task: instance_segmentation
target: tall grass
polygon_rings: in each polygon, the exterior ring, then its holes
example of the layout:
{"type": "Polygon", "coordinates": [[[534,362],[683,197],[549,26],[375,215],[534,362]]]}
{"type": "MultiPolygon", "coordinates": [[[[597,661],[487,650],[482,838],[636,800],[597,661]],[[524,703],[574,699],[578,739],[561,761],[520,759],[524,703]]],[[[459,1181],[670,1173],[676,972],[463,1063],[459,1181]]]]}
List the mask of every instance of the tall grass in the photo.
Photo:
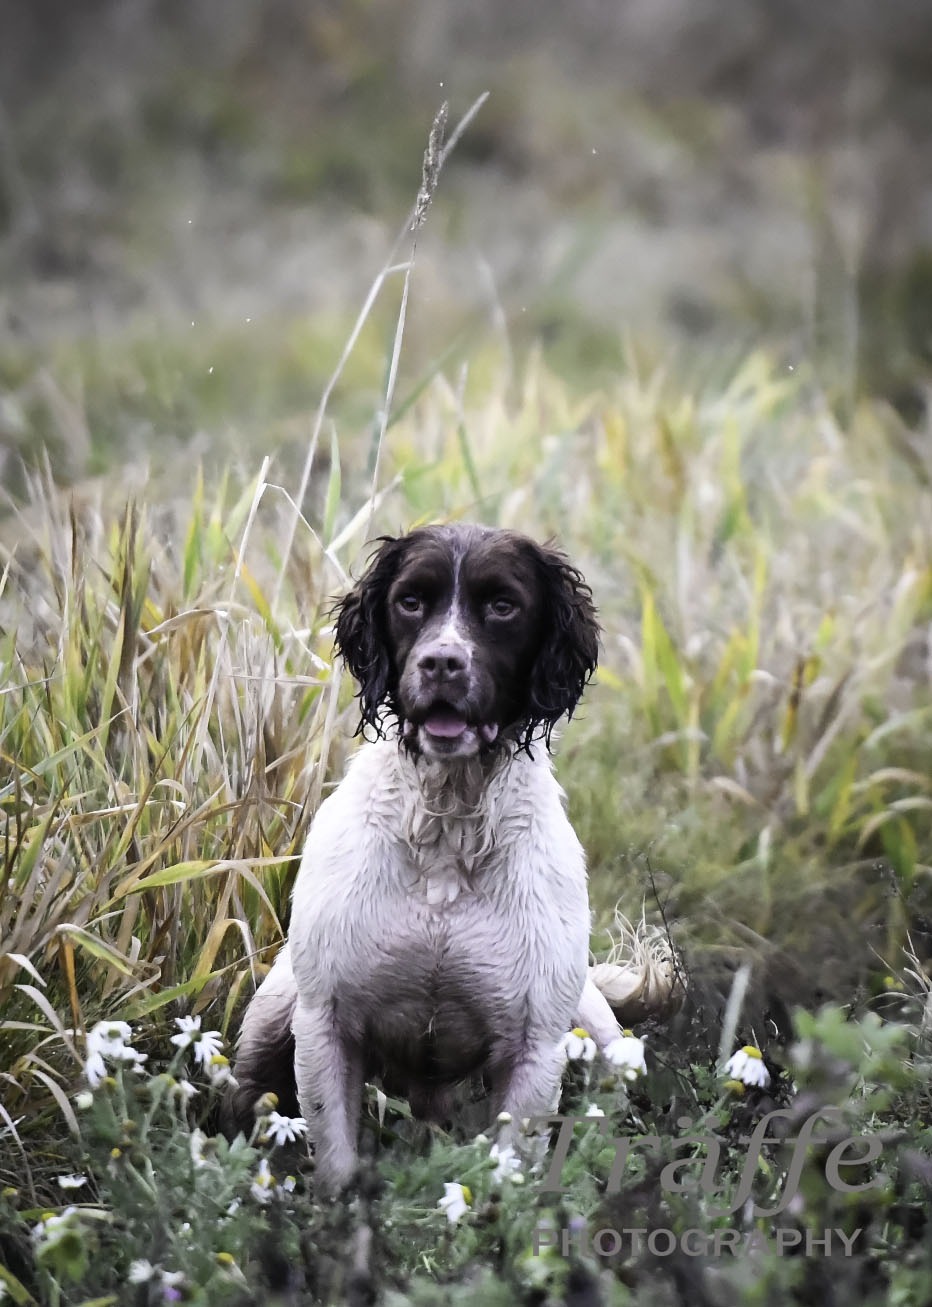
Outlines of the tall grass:
{"type": "Polygon", "coordinates": [[[605,629],[602,672],[580,720],[567,731],[561,766],[592,865],[594,897],[606,912],[619,897],[635,912],[647,887],[632,864],[649,852],[687,935],[745,927],[793,951],[795,930],[780,906],[819,886],[829,915],[850,902],[851,867],[871,869],[855,910],[884,928],[872,941],[892,950],[925,908],[930,807],[926,630],[932,604],[927,491],[897,460],[888,414],[866,405],[843,433],[806,383],[756,354],[722,384],[684,385],[632,361],[613,391],[576,402],[538,360],[530,359],[516,400],[493,388],[473,398],[437,375],[391,430],[384,457],[390,494],[373,505],[353,440],[335,442],[313,521],[299,521],[293,549],[280,556],[295,506],[266,473],[233,491],[229,477],[161,505],[79,508],[41,479],[33,482],[31,511],[3,573],[3,690],[0,700],[4,871],[0,976],[9,1077],[25,1093],[38,1070],[35,1033],[52,1044],[119,1004],[140,1015],[184,998],[221,1006],[223,1025],[280,934],[296,853],[323,786],[340,768],[355,726],[348,685],[340,691],[331,662],[327,611],[371,530],[442,514],[480,518],[559,538],[593,582],[605,629]]]}
{"type": "MultiPolygon", "coordinates": [[[[590,855],[593,900],[604,925],[616,907],[660,917],[673,928],[696,975],[724,947],[733,968],[749,961],[762,991],[730,1009],[727,1028],[759,1039],[772,1004],[898,994],[908,945],[910,985],[923,992],[930,941],[930,622],[932,607],[929,468],[886,408],[864,400],[842,426],[814,379],[759,351],[729,369],[653,357],[633,341],[612,384],[581,394],[534,352],[523,359],[485,357],[449,376],[444,363],[413,383],[399,376],[402,330],[417,241],[405,226],[410,257],[382,270],[325,390],[295,483],[266,457],[251,475],[204,471],[173,453],[145,496],[124,505],[106,478],[65,494],[47,472],[27,478],[25,498],[3,524],[0,566],[0,1041],[0,1181],[44,1198],[81,1128],[73,1104],[84,1058],[83,1033],[103,1016],[135,1020],[155,1058],[164,1056],[169,1021],[180,1011],[202,1014],[224,1033],[283,936],[289,892],[307,824],[350,750],[358,718],[332,655],[329,606],[356,570],[372,535],[436,518],[471,518],[558,538],[593,585],[605,633],[600,677],[558,751],[573,818],[590,855]],[[326,407],[379,293],[397,271],[404,282],[373,424],[337,427],[326,407]]],[[[707,1080],[719,1038],[712,1012],[690,1044],[702,1073],[665,1065],[657,1092],[686,1095],[695,1110],[720,1111],[707,1080]]],[[[498,1225],[498,1254],[487,1239],[445,1250],[450,1275],[476,1258],[519,1257],[498,1225]]],[[[421,1165],[393,1154],[389,1167],[399,1210],[415,1198],[421,1165]]],[[[827,1049],[836,1035],[829,1019],[796,1028],[827,1049]]],[[[865,1078],[856,1054],[841,1040],[852,1086],[865,1078]]],[[[612,1089],[632,1129],[644,1108],[612,1089]]],[[[596,1197],[580,1174],[576,1200],[597,1211],[596,1197]]],[[[94,422],[79,406],[67,419],[89,433],[94,422]]],[[[872,1024],[863,1038],[896,1061],[872,1024]]],[[[486,1156],[443,1153],[481,1171],[486,1156]]],[[[529,1294],[534,1276],[514,1273],[529,1294]]]]}

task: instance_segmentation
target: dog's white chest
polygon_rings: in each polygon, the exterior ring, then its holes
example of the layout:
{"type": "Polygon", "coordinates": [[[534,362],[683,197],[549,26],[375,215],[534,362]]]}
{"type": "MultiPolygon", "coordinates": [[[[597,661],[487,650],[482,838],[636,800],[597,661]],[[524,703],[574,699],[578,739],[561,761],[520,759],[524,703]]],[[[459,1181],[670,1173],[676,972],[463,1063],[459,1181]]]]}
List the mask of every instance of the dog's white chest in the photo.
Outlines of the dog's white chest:
{"type": "Polygon", "coordinates": [[[475,816],[440,816],[422,810],[413,815],[406,839],[398,849],[402,880],[412,897],[432,908],[441,909],[457,900],[463,892],[468,893],[482,873],[484,863],[489,860],[489,838],[483,822],[475,816]]]}
{"type": "Polygon", "coordinates": [[[547,765],[518,758],[490,778],[475,798],[412,783],[409,764],[390,746],[375,745],[361,751],[344,782],[319,811],[312,828],[295,892],[291,931],[293,961],[300,992],[353,994],[348,1007],[405,1009],[418,1023],[436,998],[441,1008],[461,1002],[480,1004],[493,1020],[531,1008],[548,1010],[554,1028],[571,1012],[582,988],[587,959],[589,916],[583,853],[561,806],[561,793],[547,765]]]}

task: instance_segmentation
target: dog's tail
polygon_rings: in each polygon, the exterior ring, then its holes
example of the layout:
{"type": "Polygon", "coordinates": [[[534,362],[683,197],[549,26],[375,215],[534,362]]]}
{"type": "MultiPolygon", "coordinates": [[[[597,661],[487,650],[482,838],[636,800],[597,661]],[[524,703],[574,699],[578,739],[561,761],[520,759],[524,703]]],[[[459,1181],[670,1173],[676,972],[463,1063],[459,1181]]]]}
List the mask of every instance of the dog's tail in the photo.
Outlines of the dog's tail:
{"type": "Polygon", "coordinates": [[[686,977],[681,960],[664,928],[647,925],[643,919],[635,928],[617,908],[611,933],[613,943],[607,958],[590,968],[589,977],[610,1005],[621,1027],[633,1026],[649,1018],[667,1020],[679,1010],[686,996],[686,977]]]}
{"type": "Polygon", "coordinates": [[[237,1042],[234,1066],[236,1085],[227,1095],[222,1108],[221,1125],[224,1133],[231,1139],[241,1132],[249,1137],[255,1124],[257,1102],[265,1094],[274,1093],[278,1100],[278,1111],[287,1116],[299,1116],[294,1064],[294,1044],[292,1021],[297,995],[287,943],[279,953],[271,969],[257,990],[246,1011],[237,1042]]]}

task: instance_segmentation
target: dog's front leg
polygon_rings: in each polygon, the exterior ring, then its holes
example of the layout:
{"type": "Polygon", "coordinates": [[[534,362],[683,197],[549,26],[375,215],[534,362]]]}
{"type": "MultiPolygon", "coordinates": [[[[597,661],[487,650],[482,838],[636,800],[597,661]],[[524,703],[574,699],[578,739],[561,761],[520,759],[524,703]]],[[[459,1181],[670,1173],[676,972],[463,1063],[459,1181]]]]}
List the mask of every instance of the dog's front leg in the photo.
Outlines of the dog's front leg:
{"type": "MultiPolygon", "coordinates": [[[[511,1118],[502,1133],[501,1141],[507,1143],[517,1142],[523,1121],[528,1118],[555,1114],[559,1104],[563,1071],[566,1063],[566,1057],[561,1041],[552,1038],[540,1038],[526,1043],[519,1058],[513,1062],[498,1086],[493,1085],[498,1111],[507,1113],[511,1118]]],[[[531,1144],[532,1156],[538,1150],[531,1144]]],[[[540,1146],[546,1149],[546,1137],[540,1146]]]]}
{"type": "Polygon", "coordinates": [[[299,1102],[308,1126],[308,1135],[315,1148],[315,1175],[320,1191],[334,1193],[353,1181],[357,1160],[357,1140],[363,1081],[362,1053],[339,1032],[332,1003],[310,1006],[298,1002],[293,1021],[295,1044],[295,1069],[299,1102]]]}

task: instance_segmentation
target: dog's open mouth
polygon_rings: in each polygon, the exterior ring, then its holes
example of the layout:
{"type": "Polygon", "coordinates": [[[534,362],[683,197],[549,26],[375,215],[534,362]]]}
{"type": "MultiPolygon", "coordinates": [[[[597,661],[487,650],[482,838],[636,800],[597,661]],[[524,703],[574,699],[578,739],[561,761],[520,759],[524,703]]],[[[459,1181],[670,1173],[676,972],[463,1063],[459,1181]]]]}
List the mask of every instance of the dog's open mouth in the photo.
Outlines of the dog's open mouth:
{"type": "Polygon", "coordinates": [[[452,739],[459,738],[468,728],[468,723],[465,717],[455,709],[443,703],[436,705],[430,710],[423,723],[423,727],[430,735],[441,738],[452,739]]]}
{"type": "Polygon", "coordinates": [[[499,728],[497,723],[484,723],[472,724],[464,713],[443,701],[433,704],[420,722],[405,721],[405,735],[410,735],[420,727],[433,741],[457,741],[471,731],[485,744],[492,744],[497,737],[499,728]]]}

